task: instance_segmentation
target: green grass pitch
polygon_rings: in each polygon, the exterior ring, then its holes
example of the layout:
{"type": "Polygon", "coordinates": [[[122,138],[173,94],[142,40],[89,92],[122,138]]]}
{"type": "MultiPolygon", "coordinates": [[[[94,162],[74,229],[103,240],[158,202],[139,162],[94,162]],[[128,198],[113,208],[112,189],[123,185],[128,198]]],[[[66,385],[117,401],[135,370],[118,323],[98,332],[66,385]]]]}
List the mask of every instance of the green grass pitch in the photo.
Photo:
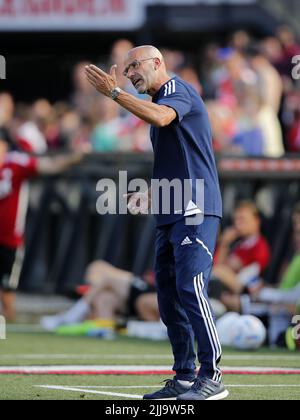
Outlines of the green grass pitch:
{"type": "MultiPolygon", "coordinates": [[[[172,366],[172,360],[170,348],[168,342],[153,342],[145,340],[137,340],[122,337],[111,341],[86,338],[58,337],[50,334],[32,333],[15,333],[8,333],[7,340],[0,340],[0,366],[27,366],[90,365],[147,365],[152,366],[159,365],[172,366]]],[[[1,375],[0,382],[0,400],[71,400],[132,400],[160,386],[160,382],[167,378],[157,375],[148,375],[136,376],[130,375],[110,376],[98,375],[94,376],[28,375],[1,375]],[[43,388],[39,386],[64,387],[61,389],[55,389],[43,388]]],[[[224,382],[230,392],[230,400],[300,400],[300,375],[224,375],[224,382]]],[[[270,351],[266,349],[251,353],[237,352],[228,349],[224,351],[223,366],[300,368],[300,353],[292,353],[285,351],[270,351]]]]}

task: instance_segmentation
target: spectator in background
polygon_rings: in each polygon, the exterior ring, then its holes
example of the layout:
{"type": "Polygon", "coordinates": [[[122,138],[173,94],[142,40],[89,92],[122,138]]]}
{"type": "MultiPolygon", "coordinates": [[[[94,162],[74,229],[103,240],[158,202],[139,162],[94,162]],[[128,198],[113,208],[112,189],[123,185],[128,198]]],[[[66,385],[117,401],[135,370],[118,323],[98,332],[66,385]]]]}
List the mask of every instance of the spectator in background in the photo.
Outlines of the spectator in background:
{"type": "Polygon", "coordinates": [[[224,68],[221,67],[218,57],[219,48],[219,44],[208,44],[199,58],[200,64],[200,71],[201,81],[203,85],[204,93],[207,100],[212,100],[216,98],[216,91],[218,83],[217,81],[223,76],[219,74],[224,72],[224,68]]]}
{"type": "Polygon", "coordinates": [[[24,148],[26,143],[28,149],[38,154],[42,154],[46,152],[48,148],[46,134],[46,128],[50,118],[52,110],[50,103],[45,99],[40,99],[35,102],[32,106],[30,112],[29,121],[24,121],[18,129],[17,134],[19,139],[23,144],[24,148]]]}
{"type": "Polygon", "coordinates": [[[299,106],[294,112],[294,120],[288,132],[287,138],[288,144],[288,151],[291,152],[300,153],[300,94],[299,97],[299,106]]]}
{"type": "Polygon", "coordinates": [[[160,319],[158,308],[157,297],[153,283],[153,276],[144,274],[143,278],[137,277],[132,273],[119,269],[104,261],[95,261],[87,267],[85,278],[88,286],[88,290],[84,297],[79,300],[66,312],[52,316],[46,316],[41,319],[41,325],[46,329],[51,331],[62,325],[67,325],[80,323],[89,318],[94,319],[108,320],[115,323],[119,314],[131,317],[138,317],[140,320],[152,322],[160,319]]]}
{"type": "Polygon", "coordinates": [[[244,30],[240,30],[235,32],[234,32],[231,38],[230,44],[233,49],[237,51],[241,54],[244,54],[247,49],[251,43],[251,37],[248,32],[244,30]]]}
{"type": "Polygon", "coordinates": [[[237,99],[235,91],[235,86],[237,82],[241,83],[243,69],[246,69],[246,62],[241,55],[230,48],[226,48],[217,50],[216,59],[218,63],[218,69],[214,69],[214,74],[213,81],[215,85],[216,99],[207,103],[207,107],[212,125],[214,145],[214,149],[219,152],[224,152],[233,153],[232,140],[238,131],[236,113],[238,105],[237,99]]]}
{"type": "MultiPolygon", "coordinates": [[[[252,83],[247,83],[241,82],[235,86],[237,105],[234,115],[236,123],[236,131],[233,136],[231,149],[233,154],[239,154],[245,156],[261,156],[265,155],[265,140],[262,129],[259,122],[259,117],[262,105],[262,101],[257,89],[256,79],[254,77],[252,83]]],[[[228,146],[228,152],[230,149],[228,146]]]]}
{"type": "Polygon", "coordinates": [[[282,99],[283,91],[283,84],[279,74],[276,70],[264,56],[261,52],[259,48],[252,46],[246,52],[251,68],[254,70],[258,77],[258,90],[261,100],[261,106],[257,118],[259,126],[263,134],[264,140],[264,144],[263,155],[269,157],[281,157],[284,153],[282,130],[279,122],[278,115],[282,99]]]}
{"type": "Polygon", "coordinates": [[[282,114],[282,118],[286,134],[286,147],[289,152],[298,153],[300,152],[300,83],[294,87],[290,81],[290,85],[287,89],[286,96],[284,102],[284,110],[282,114]]]}
{"type": "Polygon", "coordinates": [[[180,77],[187,82],[191,84],[201,97],[203,93],[203,90],[198,77],[197,73],[194,68],[190,66],[185,66],[187,67],[182,67],[177,73],[179,77],[180,77]]]}
{"type": "Polygon", "coordinates": [[[236,84],[242,82],[247,83],[252,81],[254,76],[242,54],[230,48],[219,49],[218,57],[223,68],[223,75],[218,82],[217,91],[217,101],[221,104],[231,109],[235,107],[237,103],[236,99],[235,88],[236,84]]]}
{"type": "Polygon", "coordinates": [[[262,51],[264,55],[269,61],[277,70],[281,76],[290,76],[288,69],[290,65],[285,62],[284,52],[283,47],[279,39],[275,37],[267,37],[262,40],[261,45],[262,51]]]}
{"type": "Polygon", "coordinates": [[[290,75],[292,70],[292,58],[295,56],[300,54],[300,44],[297,43],[295,35],[292,30],[288,26],[284,25],[278,28],[277,33],[277,37],[279,41],[280,41],[283,48],[283,61],[286,63],[288,75],[290,75]]]}
{"type": "MultiPolygon", "coordinates": [[[[270,105],[266,104],[265,99],[260,89],[260,85],[257,79],[253,85],[240,84],[239,89],[237,89],[237,97],[240,113],[240,117],[236,115],[238,125],[242,118],[251,122],[253,137],[251,143],[251,130],[248,130],[249,135],[247,141],[246,155],[253,155],[274,158],[282,157],[284,153],[282,130],[277,115],[270,105]],[[260,142],[261,148],[258,147],[260,142]]],[[[241,131],[239,127],[239,132],[241,131]]]]}
{"type": "Polygon", "coordinates": [[[108,98],[104,97],[102,101],[103,108],[102,109],[102,118],[96,126],[93,132],[91,137],[92,141],[93,150],[100,152],[109,152],[118,150],[128,147],[128,142],[126,146],[126,134],[125,130],[124,119],[119,115],[118,104],[108,98]],[[123,145],[122,140],[125,140],[123,145]]]}
{"type": "MultiPolygon", "coordinates": [[[[268,266],[270,259],[270,249],[267,241],[261,233],[261,222],[258,210],[252,202],[244,201],[237,206],[234,213],[234,222],[232,227],[227,228],[221,236],[218,246],[213,269],[213,277],[219,282],[232,294],[240,295],[243,290],[247,287],[256,287],[256,282],[268,266]]],[[[226,294],[222,292],[221,299],[222,303],[227,304],[226,294]]]]}
{"type": "Polygon", "coordinates": [[[41,158],[35,158],[23,153],[13,151],[16,147],[10,136],[9,131],[5,128],[0,128],[0,241],[0,301],[2,308],[2,313],[5,317],[7,321],[14,321],[15,317],[15,301],[19,278],[21,271],[24,252],[23,249],[25,224],[28,200],[28,190],[26,187],[26,181],[39,175],[51,175],[59,173],[80,162],[83,156],[82,154],[76,154],[69,156],[50,158],[45,157],[41,158]]]}
{"type": "Polygon", "coordinates": [[[232,146],[232,140],[237,132],[237,122],[233,111],[227,107],[221,105],[216,101],[209,101],[211,102],[206,102],[206,104],[210,119],[212,127],[213,135],[213,146],[215,152],[224,153],[233,153],[232,146]]]}
{"type": "Polygon", "coordinates": [[[0,93],[0,126],[5,127],[9,127],[11,124],[13,119],[15,106],[13,98],[9,93],[5,92],[4,93],[0,93]]]}
{"type": "Polygon", "coordinates": [[[245,52],[250,65],[253,70],[254,70],[258,77],[258,83],[261,96],[264,100],[264,104],[273,109],[276,115],[279,113],[283,92],[283,83],[281,78],[279,74],[273,65],[269,61],[262,53],[260,47],[255,45],[251,45],[245,52]]]}
{"type": "Polygon", "coordinates": [[[105,97],[101,100],[103,105],[101,118],[99,122],[95,127],[91,134],[92,147],[94,151],[101,152],[126,151],[143,151],[150,150],[149,139],[149,129],[148,124],[145,123],[127,113],[125,116],[121,116],[119,112],[118,105],[114,102],[105,97]]]}
{"type": "Polygon", "coordinates": [[[132,144],[132,150],[136,152],[151,152],[152,154],[152,148],[151,143],[149,140],[150,132],[150,128],[148,124],[141,120],[136,119],[135,122],[134,126],[131,133],[132,139],[131,146],[132,144]]]}
{"type": "Polygon", "coordinates": [[[297,204],[292,214],[293,233],[294,255],[284,271],[281,277],[279,285],[275,288],[263,287],[258,290],[253,289],[251,293],[246,295],[226,295],[227,306],[229,310],[246,314],[251,314],[260,317],[267,317],[269,321],[269,341],[272,346],[276,345],[290,348],[292,350],[300,349],[300,340],[296,343],[293,339],[290,326],[292,316],[300,313],[300,204],[297,204]]]}
{"type": "Polygon", "coordinates": [[[178,50],[173,50],[165,48],[160,50],[164,58],[165,64],[168,72],[171,77],[176,75],[179,70],[179,69],[183,67],[185,62],[185,58],[184,53],[178,50]]]}
{"type": "Polygon", "coordinates": [[[246,83],[241,81],[235,85],[236,105],[232,108],[223,105],[213,101],[207,105],[210,114],[214,136],[214,149],[223,153],[229,153],[234,155],[247,156],[263,156],[265,149],[265,139],[258,119],[261,107],[261,100],[256,87],[254,78],[254,84],[246,83]]]}
{"type": "Polygon", "coordinates": [[[80,116],[79,113],[71,109],[69,109],[64,111],[59,119],[59,129],[61,142],[68,150],[72,150],[91,151],[91,144],[90,139],[93,127],[93,124],[91,118],[80,116]]]}
{"type": "Polygon", "coordinates": [[[96,95],[94,91],[91,87],[89,83],[87,83],[84,72],[85,66],[90,64],[88,62],[83,61],[76,64],[73,70],[73,76],[72,74],[73,79],[74,91],[71,97],[71,104],[79,114],[79,115],[84,117],[88,116],[94,106],[96,95]]]}
{"type": "Polygon", "coordinates": [[[275,113],[272,108],[265,104],[262,104],[257,117],[258,125],[262,131],[263,137],[263,156],[271,158],[279,158],[283,156],[285,152],[283,142],[283,137],[282,130],[279,119],[275,113]]]}

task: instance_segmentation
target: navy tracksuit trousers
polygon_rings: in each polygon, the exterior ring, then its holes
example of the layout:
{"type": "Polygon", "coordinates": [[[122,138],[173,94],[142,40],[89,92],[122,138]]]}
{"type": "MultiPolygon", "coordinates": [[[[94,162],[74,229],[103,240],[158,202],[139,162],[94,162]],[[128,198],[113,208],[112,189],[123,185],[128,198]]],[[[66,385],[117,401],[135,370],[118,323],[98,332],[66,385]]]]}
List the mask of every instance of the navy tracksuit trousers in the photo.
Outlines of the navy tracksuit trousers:
{"type": "Polygon", "coordinates": [[[213,263],[213,256],[215,249],[220,220],[217,216],[205,216],[203,224],[192,226],[187,226],[184,218],[174,224],[162,227],[157,229],[156,250],[156,281],[159,307],[161,318],[168,330],[168,335],[172,346],[175,363],[173,369],[176,373],[176,378],[180,380],[190,380],[194,378],[196,369],[195,338],[198,346],[198,359],[201,364],[199,376],[221,381],[221,372],[218,367],[221,357],[221,348],[207,294],[207,289],[213,263]]]}

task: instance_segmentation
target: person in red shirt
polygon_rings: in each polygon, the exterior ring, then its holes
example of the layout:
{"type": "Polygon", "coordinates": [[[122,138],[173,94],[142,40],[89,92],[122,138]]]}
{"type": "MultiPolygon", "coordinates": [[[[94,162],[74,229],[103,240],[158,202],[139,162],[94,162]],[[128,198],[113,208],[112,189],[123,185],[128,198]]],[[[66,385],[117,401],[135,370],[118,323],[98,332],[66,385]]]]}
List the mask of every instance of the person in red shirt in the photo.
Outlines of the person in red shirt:
{"type": "Polygon", "coordinates": [[[256,287],[259,282],[260,277],[268,266],[270,259],[270,249],[267,241],[261,233],[261,222],[259,212],[257,208],[252,202],[244,201],[237,206],[234,213],[234,221],[233,226],[225,230],[220,240],[215,258],[215,262],[213,270],[213,276],[219,280],[231,292],[235,294],[239,294],[246,288],[256,287]]]}
{"type": "Polygon", "coordinates": [[[24,153],[13,150],[15,146],[7,130],[0,127],[0,237],[0,301],[2,308],[2,312],[8,322],[15,319],[15,292],[17,288],[22,265],[25,221],[28,201],[28,187],[26,181],[39,175],[48,175],[60,173],[71,166],[81,161],[84,154],[80,153],[62,157],[62,156],[52,158],[44,157],[36,158],[24,153]]]}
{"type": "MultiPolygon", "coordinates": [[[[295,153],[299,153],[300,149],[300,109],[296,109],[294,113],[294,120],[289,129],[287,135],[288,147],[288,151],[291,152],[295,153]]],[[[300,95],[296,95],[298,96],[298,103],[300,106],[300,95]]]]}

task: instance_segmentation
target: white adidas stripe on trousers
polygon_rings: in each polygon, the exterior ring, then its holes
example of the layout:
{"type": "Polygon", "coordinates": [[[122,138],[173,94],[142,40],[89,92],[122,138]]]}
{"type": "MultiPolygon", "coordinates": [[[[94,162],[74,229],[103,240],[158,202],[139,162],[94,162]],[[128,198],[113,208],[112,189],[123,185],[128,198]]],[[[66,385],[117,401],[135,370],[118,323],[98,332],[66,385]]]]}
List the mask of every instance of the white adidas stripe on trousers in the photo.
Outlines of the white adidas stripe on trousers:
{"type": "Polygon", "coordinates": [[[220,369],[217,366],[217,361],[221,356],[222,352],[221,347],[216,329],[210,307],[203,293],[204,288],[203,273],[202,273],[194,277],[194,286],[201,314],[204,321],[207,332],[211,346],[213,355],[213,364],[215,373],[212,380],[219,382],[221,381],[222,374],[220,369]]]}

